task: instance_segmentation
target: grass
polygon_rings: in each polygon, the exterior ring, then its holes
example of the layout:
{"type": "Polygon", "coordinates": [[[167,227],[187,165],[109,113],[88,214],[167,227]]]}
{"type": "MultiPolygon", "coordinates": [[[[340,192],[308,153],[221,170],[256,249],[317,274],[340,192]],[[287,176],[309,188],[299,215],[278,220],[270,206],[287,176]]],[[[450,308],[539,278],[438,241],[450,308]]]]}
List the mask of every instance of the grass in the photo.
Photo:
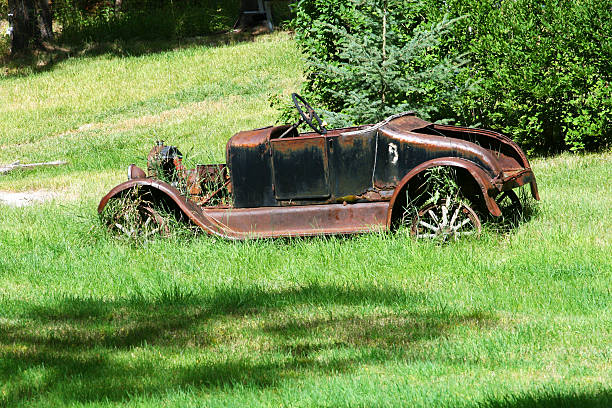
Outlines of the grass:
{"type": "Polygon", "coordinates": [[[21,191],[39,189],[63,191],[63,199],[24,208],[0,207],[0,406],[252,406],[607,407],[612,404],[611,218],[612,153],[559,156],[532,160],[543,198],[534,217],[505,234],[487,228],[481,238],[441,246],[413,240],[403,234],[374,234],[349,237],[232,242],[206,237],[156,239],[138,247],[113,238],[99,223],[95,210],[99,198],[125,177],[125,167],[132,162],[144,166],[146,153],[156,138],[176,145],[199,161],[223,161],[224,143],[235,131],[269,125],[277,115],[267,102],[270,93],[288,94],[300,86],[302,61],[289,36],[279,33],[248,42],[216,47],[200,45],[154,54],[120,58],[104,55],[67,60],[42,73],[0,78],[0,163],[67,159],[69,166],[16,173],[0,177],[0,190],[21,191]]]}

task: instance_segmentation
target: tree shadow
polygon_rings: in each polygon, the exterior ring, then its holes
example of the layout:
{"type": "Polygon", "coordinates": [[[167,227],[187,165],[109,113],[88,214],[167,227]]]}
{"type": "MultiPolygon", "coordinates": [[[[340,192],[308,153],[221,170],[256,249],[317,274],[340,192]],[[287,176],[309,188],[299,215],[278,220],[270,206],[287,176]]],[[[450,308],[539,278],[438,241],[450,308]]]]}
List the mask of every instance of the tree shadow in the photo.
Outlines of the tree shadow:
{"type": "Polygon", "coordinates": [[[62,44],[56,45],[46,44],[44,48],[33,50],[14,56],[0,56],[0,66],[4,71],[1,77],[23,77],[38,73],[52,71],[56,65],[71,58],[95,57],[106,55],[113,57],[136,57],[174,50],[186,49],[194,47],[218,47],[247,42],[253,42],[259,37],[270,33],[266,28],[256,27],[251,29],[226,31],[203,36],[185,38],[145,40],[136,39],[78,43],[79,44],[62,44]]]}
{"type": "Polygon", "coordinates": [[[24,311],[15,319],[0,319],[0,382],[5,384],[0,395],[0,405],[19,405],[28,400],[50,398],[81,402],[118,401],[141,395],[156,395],[184,387],[230,387],[238,385],[260,388],[274,387],[282,380],[304,375],[328,375],[355,371],[363,364],[401,358],[416,343],[448,335],[462,325],[492,325],[496,322],[491,316],[478,312],[463,314],[450,311],[418,312],[429,305],[421,294],[389,288],[345,288],[334,286],[311,285],[304,287],[280,290],[257,287],[240,290],[233,288],[222,289],[209,296],[198,296],[175,287],[152,296],[138,294],[127,299],[110,301],[68,297],[44,306],[32,306],[25,303],[8,305],[24,311]],[[313,306],[403,306],[400,312],[380,312],[357,317],[346,313],[338,315],[295,315],[301,304],[306,308],[313,306]],[[250,344],[248,351],[235,352],[244,341],[250,344]],[[260,349],[259,353],[251,352],[250,347],[260,349]]]}
{"type": "Polygon", "coordinates": [[[517,395],[510,394],[497,397],[493,397],[486,400],[475,405],[475,408],[573,408],[577,407],[602,408],[607,408],[612,406],[612,391],[609,389],[600,389],[587,392],[574,392],[562,390],[557,391],[550,390],[521,393],[517,395]]]}

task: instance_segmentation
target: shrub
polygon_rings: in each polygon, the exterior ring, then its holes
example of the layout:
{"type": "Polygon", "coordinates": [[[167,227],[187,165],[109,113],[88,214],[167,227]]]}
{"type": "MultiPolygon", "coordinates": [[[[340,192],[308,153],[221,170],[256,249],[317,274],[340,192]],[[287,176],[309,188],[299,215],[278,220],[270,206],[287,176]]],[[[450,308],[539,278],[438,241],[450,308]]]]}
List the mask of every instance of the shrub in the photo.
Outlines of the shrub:
{"type": "Polygon", "coordinates": [[[609,145],[612,138],[612,89],[609,82],[612,74],[610,33],[612,28],[609,2],[590,0],[565,1],[555,0],[519,0],[512,2],[501,2],[499,8],[490,7],[486,15],[482,9],[479,21],[474,18],[474,39],[466,44],[477,63],[471,69],[481,80],[480,90],[474,94],[473,116],[465,119],[499,129],[513,136],[528,150],[545,152],[565,150],[595,149],[609,145]]]}
{"type": "MultiPolygon", "coordinates": [[[[444,104],[430,114],[432,120],[448,118],[462,124],[496,129],[512,137],[531,153],[604,148],[612,144],[612,88],[610,84],[612,73],[612,8],[608,1],[590,0],[514,0],[423,0],[419,2],[396,2],[388,0],[389,12],[399,23],[395,33],[401,44],[406,44],[437,25],[446,18],[466,17],[449,26],[446,34],[439,36],[437,45],[427,48],[420,61],[421,67],[427,71],[449,56],[467,55],[470,61],[468,69],[455,72],[449,84],[451,90],[465,85],[466,81],[479,86],[465,87],[466,93],[457,93],[458,98],[442,99],[444,104]]],[[[301,0],[296,7],[296,38],[310,63],[304,90],[327,109],[340,112],[345,110],[350,88],[340,75],[327,75],[323,65],[332,68],[347,60],[343,53],[352,35],[359,33],[365,37],[376,34],[370,22],[378,18],[371,5],[382,5],[385,0],[301,0]]],[[[440,82],[425,81],[414,84],[423,100],[437,103],[435,93],[440,91],[440,82]]],[[[375,56],[381,45],[370,43],[370,54],[375,56]]],[[[407,102],[419,111],[419,101],[408,98],[407,102]]],[[[404,74],[412,72],[401,65],[395,67],[404,74]]],[[[372,101],[363,109],[371,109],[372,101]]]]}
{"type": "Polygon", "coordinates": [[[341,114],[348,122],[359,123],[377,121],[401,110],[413,110],[426,118],[446,119],[452,105],[469,87],[469,78],[462,77],[464,60],[461,55],[449,55],[440,49],[440,40],[458,19],[445,19],[429,26],[425,21],[418,21],[413,24],[405,24],[405,16],[415,13],[415,4],[392,0],[360,2],[330,2],[299,3],[296,24],[298,31],[298,40],[308,54],[307,92],[313,93],[317,101],[333,112],[341,114]],[[327,3],[328,9],[319,13],[313,12],[322,3],[327,3]]]}
{"type": "Polygon", "coordinates": [[[127,39],[158,40],[182,38],[209,34],[230,29],[238,15],[239,1],[201,0],[170,1],[164,0],[124,0],[120,11],[114,9],[114,1],[107,0],[74,2],[69,0],[55,0],[55,17],[62,27],[61,40],[67,42],[129,40],[127,39]]]}

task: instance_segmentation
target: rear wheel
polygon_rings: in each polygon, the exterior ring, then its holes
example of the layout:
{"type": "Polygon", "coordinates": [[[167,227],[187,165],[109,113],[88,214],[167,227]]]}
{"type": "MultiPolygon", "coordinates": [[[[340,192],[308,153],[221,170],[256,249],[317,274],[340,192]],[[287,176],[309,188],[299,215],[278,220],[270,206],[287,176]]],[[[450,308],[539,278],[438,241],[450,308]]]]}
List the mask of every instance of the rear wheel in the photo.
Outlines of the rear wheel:
{"type": "Polygon", "coordinates": [[[422,239],[430,239],[442,242],[453,240],[457,240],[461,237],[468,236],[478,236],[481,231],[481,222],[477,214],[469,205],[455,197],[449,195],[436,203],[426,205],[419,210],[412,220],[410,233],[417,238],[422,239]]]}
{"type": "Polygon", "coordinates": [[[522,205],[521,201],[516,193],[512,189],[507,191],[503,192],[496,198],[496,202],[498,205],[504,217],[514,217],[518,215],[522,210],[522,205]]]}

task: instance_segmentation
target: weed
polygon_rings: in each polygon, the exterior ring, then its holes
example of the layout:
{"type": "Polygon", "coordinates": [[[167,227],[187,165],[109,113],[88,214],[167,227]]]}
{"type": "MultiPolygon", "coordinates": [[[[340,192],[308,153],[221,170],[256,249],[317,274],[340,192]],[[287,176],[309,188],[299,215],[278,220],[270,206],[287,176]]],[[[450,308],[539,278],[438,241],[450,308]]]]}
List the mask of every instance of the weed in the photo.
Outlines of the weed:
{"type": "Polygon", "coordinates": [[[138,186],[117,197],[110,199],[100,216],[100,221],[119,237],[132,241],[140,243],[144,243],[153,235],[157,233],[168,234],[168,226],[167,221],[159,212],[155,210],[153,201],[146,198],[139,186],[138,186]]]}
{"type": "Polygon", "coordinates": [[[160,201],[155,199],[150,193],[140,186],[136,186],[120,195],[110,199],[99,217],[102,224],[106,226],[113,236],[132,244],[143,245],[159,236],[164,237],[178,237],[185,239],[195,234],[198,230],[190,226],[177,216],[176,212],[166,206],[160,201]]]}
{"type": "Polygon", "coordinates": [[[230,206],[232,201],[229,190],[230,178],[228,168],[223,164],[194,164],[194,168],[189,168],[184,163],[191,161],[187,159],[188,155],[183,155],[174,147],[167,148],[172,154],[162,158],[163,151],[158,146],[153,149],[148,161],[148,169],[151,176],[176,188],[183,197],[204,206],[230,206]]]}
{"type": "Polygon", "coordinates": [[[460,187],[457,177],[457,171],[452,167],[441,166],[430,168],[424,171],[422,175],[418,176],[412,188],[406,188],[406,204],[401,218],[403,226],[410,226],[412,235],[425,236],[445,241],[448,237],[437,230],[444,226],[453,227],[453,222],[459,222],[458,214],[465,212],[470,214],[470,225],[481,225],[471,207],[471,203],[460,187]],[[426,226],[427,231],[419,232],[422,228],[420,225],[426,226]],[[432,218],[426,222],[425,218],[432,218]],[[440,212],[439,217],[435,212],[440,212]]]}

